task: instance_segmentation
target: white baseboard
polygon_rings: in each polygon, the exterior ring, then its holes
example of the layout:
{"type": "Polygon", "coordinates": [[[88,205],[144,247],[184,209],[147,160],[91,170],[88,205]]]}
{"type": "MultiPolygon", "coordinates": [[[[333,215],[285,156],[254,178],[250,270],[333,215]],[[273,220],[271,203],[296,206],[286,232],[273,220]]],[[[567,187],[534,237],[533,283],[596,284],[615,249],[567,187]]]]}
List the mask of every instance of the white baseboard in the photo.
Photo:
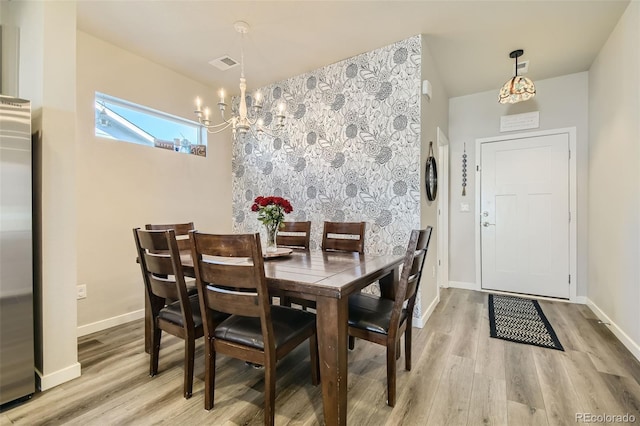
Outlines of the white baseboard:
{"type": "Polygon", "coordinates": [[[631,338],[615,323],[592,301],[586,297],[586,303],[589,307],[596,315],[600,320],[608,324],[608,326],[611,331],[635,357],[637,359],[640,361],[640,346],[631,338]]]}
{"type": "Polygon", "coordinates": [[[132,321],[142,318],[144,318],[144,309],[131,312],[121,315],[103,320],[77,327],[77,333],[78,337],[86,335],[103,330],[132,321]]]}
{"type": "Polygon", "coordinates": [[[37,378],[37,385],[40,390],[44,391],[81,376],[81,364],[77,362],[65,368],[49,374],[43,375],[43,373],[36,368],[37,378]]]}
{"type": "Polygon", "coordinates": [[[419,328],[423,328],[429,318],[435,309],[438,304],[440,300],[439,294],[432,302],[423,314],[421,318],[412,318],[412,327],[419,328]]]}
{"type": "Polygon", "coordinates": [[[585,296],[576,296],[571,302],[578,304],[588,304],[589,299],[585,296]]]}
{"type": "Polygon", "coordinates": [[[474,282],[469,282],[453,281],[449,281],[449,287],[462,289],[469,290],[474,290],[479,291],[482,289],[474,282]]]}

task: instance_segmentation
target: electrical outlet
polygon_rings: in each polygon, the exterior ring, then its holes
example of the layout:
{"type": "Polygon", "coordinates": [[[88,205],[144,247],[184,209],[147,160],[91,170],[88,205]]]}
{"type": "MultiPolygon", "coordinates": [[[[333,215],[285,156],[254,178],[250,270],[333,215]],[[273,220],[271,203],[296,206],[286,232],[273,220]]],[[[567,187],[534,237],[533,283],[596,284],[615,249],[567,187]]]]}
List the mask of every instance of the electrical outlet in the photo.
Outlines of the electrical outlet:
{"type": "Polygon", "coordinates": [[[77,299],[85,299],[87,296],[87,290],[86,285],[82,284],[77,286],[77,299]]]}

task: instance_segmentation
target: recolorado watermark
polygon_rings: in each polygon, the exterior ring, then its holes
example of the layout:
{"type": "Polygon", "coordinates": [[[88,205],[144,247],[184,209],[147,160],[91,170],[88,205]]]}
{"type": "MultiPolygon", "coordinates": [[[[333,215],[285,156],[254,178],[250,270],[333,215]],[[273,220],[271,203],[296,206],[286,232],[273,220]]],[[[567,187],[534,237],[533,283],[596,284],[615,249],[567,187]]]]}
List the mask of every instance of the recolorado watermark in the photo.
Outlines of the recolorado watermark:
{"type": "Polygon", "coordinates": [[[636,423],[636,417],[632,414],[627,413],[623,414],[608,414],[604,413],[600,414],[588,413],[575,413],[575,419],[576,423],[604,423],[613,424],[617,423],[621,424],[626,423],[636,423]]]}

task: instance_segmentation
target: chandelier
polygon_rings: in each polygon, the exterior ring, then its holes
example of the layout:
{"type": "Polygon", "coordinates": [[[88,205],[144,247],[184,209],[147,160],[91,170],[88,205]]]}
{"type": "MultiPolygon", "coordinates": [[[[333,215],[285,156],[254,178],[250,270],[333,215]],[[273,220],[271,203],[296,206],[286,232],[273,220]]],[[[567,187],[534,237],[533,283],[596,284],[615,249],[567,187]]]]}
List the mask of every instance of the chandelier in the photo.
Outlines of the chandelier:
{"type": "Polygon", "coordinates": [[[511,103],[516,103],[527,100],[535,96],[536,90],[533,82],[529,78],[518,75],[518,57],[522,56],[523,50],[519,49],[511,52],[509,56],[511,58],[515,58],[515,76],[505,83],[500,90],[498,100],[500,104],[511,103]]]}
{"type": "Polygon", "coordinates": [[[208,107],[203,107],[200,98],[196,98],[196,108],[195,113],[199,122],[210,133],[219,133],[231,127],[234,140],[245,137],[248,133],[259,139],[264,133],[273,136],[284,127],[285,119],[285,103],[279,103],[276,114],[264,113],[263,108],[264,98],[258,90],[254,95],[249,109],[247,105],[246,86],[246,79],[244,73],[244,54],[243,43],[244,35],[249,32],[249,25],[245,22],[239,21],[234,24],[235,30],[241,34],[241,69],[239,89],[240,88],[239,104],[237,108],[232,107],[232,114],[230,118],[225,117],[226,107],[224,89],[220,89],[218,107],[221,114],[222,122],[214,125],[210,118],[210,111],[208,107]],[[271,119],[275,115],[275,120],[271,119]]]}

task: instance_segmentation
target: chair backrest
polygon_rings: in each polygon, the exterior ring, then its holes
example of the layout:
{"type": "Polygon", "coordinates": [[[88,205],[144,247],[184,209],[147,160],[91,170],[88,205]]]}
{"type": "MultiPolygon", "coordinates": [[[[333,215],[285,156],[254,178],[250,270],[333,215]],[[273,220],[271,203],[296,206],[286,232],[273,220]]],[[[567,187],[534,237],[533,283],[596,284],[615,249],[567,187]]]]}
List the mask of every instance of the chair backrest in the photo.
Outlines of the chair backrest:
{"type": "Polygon", "coordinates": [[[136,227],[133,232],[144,282],[149,300],[155,315],[163,307],[166,299],[180,300],[184,323],[193,325],[193,318],[180,257],[180,252],[174,230],[142,230],[136,227]]]}
{"type": "Polygon", "coordinates": [[[399,283],[397,288],[393,310],[391,319],[390,328],[398,327],[401,311],[406,300],[407,316],[412,317],[417,292],[419,288],[421,278],[424,265],[426,259],[432,231],[432,227],[430,226],[422,230],[412,230],[406,253],[404,259],[399,283]]]}
{"type": "Polygon", "coordinates": [[[365,222],[329,222],[325,221],[324,224],[322,246],[322,251],[340,251],[364,253],[365,222]]]}
{"type": "Polygon", "coordinates": [[[191,252],[202,313],[205,325],[205,335],[213,336],[214,326],[211,310],[236,315],[251,317],[260,317],[265,345],[269,344],[273,348],[273,333],[270,315],[270,300],[267,288],[262,251],[259,234],[242,234],[220,235],[207,234],[196,231],[190,231],[191,252]]]}
{"type": "Polygon", "coordinates": [[[282,246],[294,248],[309,249],[310,243],[311,221],[307,221],[305,222],[283,222],[283,225],[278,232],[276,240],[278,246],[282,246]]]}
{"type": "Polygon", "coordinates": [[[190,246],[188,238],[189,232],[195,229],[193,221],[188,223],[166,224],[146,224],[145,227],[146,230],[165,230],[174,229],[176,237],[178,243],[178,247],[180,251],[190,251],[190,246]]]}

